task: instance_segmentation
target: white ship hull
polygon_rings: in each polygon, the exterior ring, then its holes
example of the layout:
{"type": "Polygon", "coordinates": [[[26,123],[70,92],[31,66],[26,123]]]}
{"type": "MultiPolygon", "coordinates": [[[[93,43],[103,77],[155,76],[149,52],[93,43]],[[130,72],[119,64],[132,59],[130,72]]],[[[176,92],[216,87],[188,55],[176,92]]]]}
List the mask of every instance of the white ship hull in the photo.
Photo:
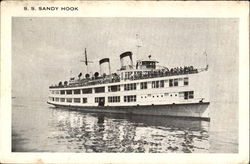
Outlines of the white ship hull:
{"type": "Polygon", "coordinates": [[[131,114],[144,115],[168,116],[180,117],[201,118],[199,119],[210,120],[209,113],[209,102],[197,103],[177,104],[156,105],[152,105],[132,106],[86,106],[68,105],[56,104],[48,102],[48,103],[57,107],[83,111],[92,112],[113,113],[131,114]]]}

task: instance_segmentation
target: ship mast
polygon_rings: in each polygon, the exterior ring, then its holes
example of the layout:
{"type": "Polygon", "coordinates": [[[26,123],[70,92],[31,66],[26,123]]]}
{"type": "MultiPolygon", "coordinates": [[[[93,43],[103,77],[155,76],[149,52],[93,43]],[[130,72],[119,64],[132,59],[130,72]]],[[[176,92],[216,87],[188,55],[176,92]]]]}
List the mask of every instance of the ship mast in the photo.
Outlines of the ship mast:
{"type": "Polygon", "coordinates": [[[85,60],[80,60],[80,62],[84,62],[87,68],[87,73],[89,73],[89,68],[88,63],[93,63],[93,61],[89,61],[87,57],[87,51],[85,47],[85,54],[84,52],[85,56],[85,60]]]}
{"type": "Polygon", "coordinates": [[[206,66],[206,70],[207,70],[209,66],[208,63],[206,49],[204,53],[205,54],[205,58],[206,66]]]}
{"type": "Polygon", "coordinates": [[[139,48],[142,47],[139,43],[139,34],[136,34],[137,46],[136,44],[137,50],[135,62],[136,60],[136,63],[139,58],[139,48]]]}

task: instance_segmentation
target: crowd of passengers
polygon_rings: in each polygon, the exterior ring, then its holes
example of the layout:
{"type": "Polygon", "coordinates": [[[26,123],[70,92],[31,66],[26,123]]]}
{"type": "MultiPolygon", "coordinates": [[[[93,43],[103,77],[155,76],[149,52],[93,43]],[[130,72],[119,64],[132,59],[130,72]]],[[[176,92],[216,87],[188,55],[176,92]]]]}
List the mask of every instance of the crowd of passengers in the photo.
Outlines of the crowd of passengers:
{"type": "Polygon", "coordinates": [[[134,79],[149,78],[158,77],[169,76],[178,75],[194,73],[198,73],[198,70],[196,69],[192,66],[186,66],[184,67],[177,67],[169,69],[167,68],[156,70],[149,72],[146,74],[141,74],[141,73],[133,75],[131,78],[134,79]]]}
{"type": "MultiPolygon", "coordinates": [[[[167,76],[180,75],[185,74],[198,73],[198,70],[196,69],[192,66],[185,66],[183,67],[177,67],[169,69],[168,68],[153,70],[143,74],[143,73],[132,74],[128,79],[133,80],[151,78],[167,76]]],[[[75,80],[75,83],[68,84],[66,80],[63,85],[62,82],[59,82],[59,84],[55,86],[51,86],[53,87],[57,87],[76,86],[83,86],[90,85],[103,84],[107,83],[120,82],[120,76],[115,73],[114,72],[111,76],[109,75],[104,74],[103,76],[90,77],[82,79],[75,80]]],[[[70,79],[73,80],[75,79],[70,79]]]]}

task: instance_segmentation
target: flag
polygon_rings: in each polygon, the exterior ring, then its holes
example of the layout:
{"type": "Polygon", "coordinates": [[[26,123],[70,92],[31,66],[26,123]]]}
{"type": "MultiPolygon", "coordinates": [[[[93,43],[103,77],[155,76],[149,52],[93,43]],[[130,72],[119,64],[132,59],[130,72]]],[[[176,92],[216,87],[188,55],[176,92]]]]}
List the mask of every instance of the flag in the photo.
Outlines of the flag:
{"type": "Polygon", "coordinates": [[[87,56],[86,47],[85,50],[85,64],[88,65],[87,56]]]}

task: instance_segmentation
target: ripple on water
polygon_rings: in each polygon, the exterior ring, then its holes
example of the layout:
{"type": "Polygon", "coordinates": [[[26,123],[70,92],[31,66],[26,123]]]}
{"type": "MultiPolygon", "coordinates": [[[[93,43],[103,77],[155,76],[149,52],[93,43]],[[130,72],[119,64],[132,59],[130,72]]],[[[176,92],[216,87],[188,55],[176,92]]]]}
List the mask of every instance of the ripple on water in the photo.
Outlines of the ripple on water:
{"type": "Polygon", "coordinates": [[[172,153],[183,152],[187,153],[196,152],[208,152],[209,148],[209,135],[208,131],[209,123],[203,121],[173,118],[149,116],[130,116],[114,114],[99,114],[74,111],[51,108],[40,106],[38,111],[33,108],[28,108],[24,105],[18,105],[13,108],[14,119],[13,122],[13,131],[16,132],[12,134],[13,146],[13,151],[25,151],[34,150],[38,152],[42,151],[55,152],[134,152],[139,153],[143,152],[160,153],[172,153]],[[34,120],[33,116],[39,115],[39,120],[34,120]],[[27,112],[22,112],[27,109],[27,112]]]}

